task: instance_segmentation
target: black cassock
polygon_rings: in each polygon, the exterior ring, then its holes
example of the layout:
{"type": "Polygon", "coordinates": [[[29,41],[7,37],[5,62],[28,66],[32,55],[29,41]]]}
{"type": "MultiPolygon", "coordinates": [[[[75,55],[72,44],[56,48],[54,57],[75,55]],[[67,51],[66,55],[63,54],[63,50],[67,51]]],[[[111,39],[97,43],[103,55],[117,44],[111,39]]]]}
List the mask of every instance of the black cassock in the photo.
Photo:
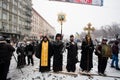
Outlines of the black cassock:
{"type": "MultiPolygon", "coordinates": [[[[50,71],[50,65],[51,67],[50,61],[51,63],[52,50],[52,45],[49,41],[48,44],[48,66],[41,66],[41,59],[40,62],[39,68],[40,66],[39,71],[42,72],[50,71]]],[[[35,56],[40,59],[41,57],[42,45],[42,41],[37,47],[36,51],[35,56]]]]}
{"type": "Polygon", "coordinates": [[[53,43],[53,47],[54,51],[53,56],[53,71],[55,72],[62,71],[62,67],[63,63],[62,64],[63,60],[63,53],[62,55],[63,51],[64,43],[61,41],[56,41],[54,42],[53,43]]]}
{"type": "Polygon", "coordinates": [[[68,50],[67,57],[67,64],[66,68],[68,72],[72,71],[73,73],[76,69],[76,66],[75,65],[78,61],[78,55],[77,57],[78,53],[78,50],[77,43],[73,42],[70,42],[66,44],[66,49],[68,50]]]}
{"type": "Polygon", "coordinates": [[[82,43],[81,49],[82,49],[81,53],[81,57],[80,66],[81,67],[83,71],[90,71],[91,69],[92,67],[93,69],[93,63],[92,59],[93,61],[93,56],[94,46],[92,41],[90,41],[89,45],[85,39],[82,43]]]}

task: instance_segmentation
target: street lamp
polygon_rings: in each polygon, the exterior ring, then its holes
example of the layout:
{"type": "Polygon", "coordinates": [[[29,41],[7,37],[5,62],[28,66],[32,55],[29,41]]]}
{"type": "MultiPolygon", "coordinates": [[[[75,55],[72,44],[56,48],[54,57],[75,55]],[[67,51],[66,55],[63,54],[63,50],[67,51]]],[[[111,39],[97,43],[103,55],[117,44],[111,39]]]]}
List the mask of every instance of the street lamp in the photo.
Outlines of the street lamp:
{"type": "Polygon", "coordinates": [[[63,22],[67,21],[66,20],[66,15],[63,13],[59,13],[58,16],[58,21],[61,25],[61,36],[62,34],[62,28],[63,22]]]}

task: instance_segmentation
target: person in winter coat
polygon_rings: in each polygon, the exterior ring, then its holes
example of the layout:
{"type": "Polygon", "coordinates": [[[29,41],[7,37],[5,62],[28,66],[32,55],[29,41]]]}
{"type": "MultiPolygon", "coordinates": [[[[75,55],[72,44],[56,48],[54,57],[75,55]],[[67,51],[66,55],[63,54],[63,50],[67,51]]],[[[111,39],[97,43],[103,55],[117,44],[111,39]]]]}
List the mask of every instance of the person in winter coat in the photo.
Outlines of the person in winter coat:
{"type": "Polygon", "coordinates": [[[10,44],[6,42],[4,37],[2,36],[0,36],[0,80],[8,80],[7,77],[7,76],[9,69],[10,62],[12,54],[15,50],[14,47],[13,48],[10,44]]]}
{"type": "Polygon", "coordinates": [[[111,67],[115,67],[116,69],[116,70],[120,70],[119,65],[118,67],[118,63],[119,59],[118,60],[119,48],[118,46],[119,42],[117,41],[115,41],[112,47],[112,58],[111,67]],[[115,62],[115,66],[114,65],[115,62]]]}
{"type": "Polygon", "coordinates": [[[62,41],[62,35],[61,34],[57,34],[54,42],[53,43],[53,52],[54,50],[53,55],[53,71],[56,72],[62,71],[63,59],[63,53],[64,43],[62,41]]]}
{"type": "Polygon", "coordinates": [[[88,72],[92,69],[90,68],[93,68],[93,56],[94,46],[92,40],[90,36],[86,35],[85,39],[82,41],[81,50],[82,48],[81,55],[80,66],[83,72],[88,72]]]}
{"type": "Polygon", "coordinates": [[[74,36],[72,34],[70,37],[70,42],[66,44],[66,49],[68,50],[67,57],[67,64],[66,68],[68,72],[73,71],[71,72],[75,72],[76,68],[76,64],[78,61],[78,55],[77,57],[78,53],[78,49],[77,44],[78,43],[74,42],[74,36]]]}
{"type": "Polygon", "coordinates": [[[16,51],[17,55],[18,53],[17,60],[18,60],[17,64],[17,68],[22,68],[26,65],[25,54],[25,48],[24,43],[19,43],[19,45],[16,51]]]}
{"type": "Polygon", "coordinates": [[[106,76],[105,71],[107,64],[108,58],[111,57],[111,49],[110,45],[107,44],[107,40],[108,39],[104,38],[103,37],[102,42],[100,45],[97,45],[95,53],[98,57],[98,74],[104,76],[106,76]]]}
{"type": "Polygon", "coordinates": [[[33,55],[34,53],[34,46],[31,41],[29,44],[27,41],[27,44],[25,48],[25,51],[27,56],[27,60],[28,64],[26,65],[30,65],[31,62],[32,66],[34,65],[33,55]]]}

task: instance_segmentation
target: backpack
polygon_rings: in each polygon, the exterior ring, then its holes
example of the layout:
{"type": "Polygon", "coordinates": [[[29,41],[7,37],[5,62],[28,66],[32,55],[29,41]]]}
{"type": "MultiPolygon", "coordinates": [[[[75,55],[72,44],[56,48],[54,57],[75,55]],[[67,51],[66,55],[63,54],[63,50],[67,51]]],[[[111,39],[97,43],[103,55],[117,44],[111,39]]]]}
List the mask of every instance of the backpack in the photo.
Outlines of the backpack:
{"type": "Polygon", "coordinates": [[[112,55],[112,50],[110,45],[102,45],[102,56],[105,57],[111,57],[112,55]]]}

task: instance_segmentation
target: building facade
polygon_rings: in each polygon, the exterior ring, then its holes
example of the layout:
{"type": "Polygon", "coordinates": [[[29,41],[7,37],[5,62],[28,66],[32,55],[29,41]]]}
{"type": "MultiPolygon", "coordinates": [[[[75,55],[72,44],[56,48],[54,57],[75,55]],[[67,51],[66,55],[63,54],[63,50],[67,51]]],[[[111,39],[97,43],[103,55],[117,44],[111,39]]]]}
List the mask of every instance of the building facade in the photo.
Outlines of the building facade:
{"type": "Polygon", "coordinates": [[[35,39],[40,39],[41,36],[46,35],[51,38],[53,38],[53,37],[56,33],[56,32],[55,28],[50,25],[37,11],[33,8],[32,9],[32,13],[33,17],[32,15],[32,20],[31,27],[32,25],[31,33],[31,37],[35,39]]]}
{"type": "Polygon", "coordinates": [[[32,13],[32,0],[0,0],[0,36],[1,34],[8,37],[9,37],[14,41],[22,39],[25,37],[29,37],[29,34],[31,30],[31,25],[32,19],[31,21],[32,13]]]}

